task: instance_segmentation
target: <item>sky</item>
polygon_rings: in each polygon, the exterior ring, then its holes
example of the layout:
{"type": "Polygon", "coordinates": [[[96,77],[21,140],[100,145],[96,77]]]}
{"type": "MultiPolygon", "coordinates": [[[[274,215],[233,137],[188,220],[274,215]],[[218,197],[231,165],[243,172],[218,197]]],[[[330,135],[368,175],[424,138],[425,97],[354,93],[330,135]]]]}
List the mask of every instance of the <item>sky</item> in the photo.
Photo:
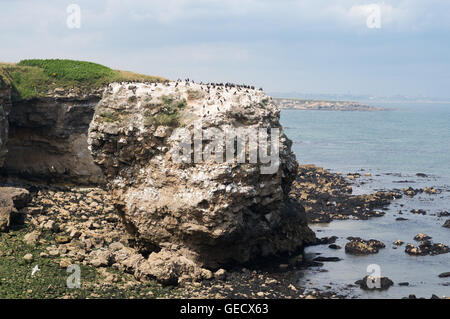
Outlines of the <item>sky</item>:
{"type": "Polygon", "coordinates": [[[171,79],[188,78],[198,81],[244,83],[264,88],[267,92],[287,92],[390,95],[425,96],[439,98],[450,98],[450,1],[446,0],[252,0],[136,0],[57,1],[34,0],[0,0],[0,62],[16,62],[26,58],[63,58],[92,61],[114,68],[161,76],[171,79]],[[72,3],[80,10],[79,20],[75,19],[72,3]]]}

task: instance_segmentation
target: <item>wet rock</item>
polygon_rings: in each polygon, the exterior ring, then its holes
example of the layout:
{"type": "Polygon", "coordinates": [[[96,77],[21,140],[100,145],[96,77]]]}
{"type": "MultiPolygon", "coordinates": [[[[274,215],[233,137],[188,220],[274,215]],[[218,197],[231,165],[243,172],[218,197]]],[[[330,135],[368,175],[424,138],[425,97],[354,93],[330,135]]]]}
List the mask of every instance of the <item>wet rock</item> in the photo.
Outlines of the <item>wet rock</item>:
{"type": "Polygon", "coordinates": [[[437,192],[438,191],[434,188],[432,187],[430,188],[426,187],[423,189],[424,193],[431,194],[436,194],[437,192]]]}
{"type": "Polygon", "coordinates": [[[396,217],[396,221],[404,221],[408,220],[408,219],[400,217],[398,217],[397,219],[396,217]]]}
{"type": "Polygon", "coordinates": [[[450,228],[450,219],[446,220],[446,221],[443,225],[443,227],[448,228],[450,228]]]}
{"type": "Polygon", "coordinates": [[[450,272],[446,272],[439,274],[439,278],[449,278],[450,276],[450,272]]]}
{"type": "Polygon", "coordinates": [[[409,286],[409,282],[401,282],[397,285],[402,286],[409,286]]]}
{"type": "Polygon", "coordinates": [[[423,233],[421,233],[417,234],[414,238],[414,240],[419,241],[423,241],[432,239],[431,238],[431,237],[423,233]]]}
{"type": "Polygon", "coordinates": [[[319,256],[321,257],[317,257],[312,261],[321,262],[337,262],[341,260],[339,257],[327,257],[319,256]]]}
{"type": "Polygon", "coordinates": [[[438,215],[440,217],[446,217],[450,216],[450,213],[446,211],[441,211],[443,212],[439,212],[438,215]]]}
{"type": "Polygon", "coordinates": [[[328,223],[333,220],[360,219],[364,220],[373,217],[382,217],[385,213],[376,209],[385,208],[391,201],[402,197],[402,194],[397,192],[378,192],[374,194],[355,195],[351,195],[352,189],[348,181],[340,175],[330,172],[322,168],[311,165],[303,165],[299,167],[299,173],[293,184],[291,191],[291,195],[298,199],[305,208],[307,216],[309,222],[316,223],[328,223]]]}
{"type": "Polygon", "coordinates": [[[334,244],[336,241],[338,237],[336,236],[329,236],[331,237],[316,238],[315,242],[308,245],[310,246],[317,245],[321,245],[334,244]]]}
{"type": "Polygon", "coordinates": [[[379,249],[385,247],[384,243],[380,241],[372,239],[370,240],[366,240],[359,238],[350,237],[347,239],[351,240],[346,244],[345,248],[345,252],[348,254],[359,255],[365,255],[378,253],[379,249]]]}
{"type": "Polygon", "coordinates": [[[394,282],[387,277],[366,276],[361,280],[356,281],[355,284],[359,285],[361,289],[366,290],[386,290],[391,287],[394,283],[394,282]]]}
{"type": "Polygon", "coordinates": [[[449,247],[444,245],[440,243],[433,243],[429,241],[423,241],[417,247],[412,244],[407,244],[405,248],[405,252],[410,255],[422,256],[429,255],[437,255],[447,253],[449,252],[449,247]]]}
{"type": "Polygon", "coordinates": [[[331,244],[328,246],[330,249],[334,249],[337,250],[341,249],[341,246],[335,244],[331,244]]]}
{"type": "Polygon", "coordinates": [[[411,213],[416,214],[425,215],[428,213],[424,210],[420,209],[413,209],[412,208],[411,213]]]}
{"type": "Polygon", "coordinates": [[[393,244],[397,246],[400,246],[404,244],[405,243],[401,240],[398,240],[393,243],[393,244]]]}

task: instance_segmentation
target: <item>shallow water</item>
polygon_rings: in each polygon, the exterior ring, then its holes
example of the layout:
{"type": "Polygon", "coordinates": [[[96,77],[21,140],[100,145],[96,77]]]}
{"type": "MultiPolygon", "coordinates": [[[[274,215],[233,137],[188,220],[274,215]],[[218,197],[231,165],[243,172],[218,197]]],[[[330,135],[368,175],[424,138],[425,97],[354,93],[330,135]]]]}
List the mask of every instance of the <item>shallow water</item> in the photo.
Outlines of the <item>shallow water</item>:
{"type": "Polygon", "coordinates": [[[336,172],[360,172],[362,176],[353,186],[354,194],[358,194],[390,189],[434,187],[441,190],[440,194],[434,195],[420,194],[413,198],[406,197],[393,201],[386,211],[385,216],[364,221],[353,220],[335,221],[329,224],[310,225],[319,237],[338,236],[337,244],[344,248],[348,236],[379,239],[387,245],[378,254],[366,256],[354,256],[345,254],[344,249],[336,250],[329,249],[327,245],[306,248],[306,257],[313,259],[319,252],[322,256],[343,258],[338,262],[326,262],[323,267],[311,268],[299,282],[310,289],[324,289],[325,285],[335,292],[363,298],[399,298],[414,294],[418,297],[430,298],[433,293],[439,296],[450,296],[450,278],[437,278],[440,273],[450,271],[450,253],[436,256],[410,256],[403,251],[407,242],[417,244],[412,238],[419,232],[429,234],[434,242],[450,245],[450,230],[441,226],[448,217],[436,217],[437,212],[450,210],[450,105],[386,105],[396,110],[381,112],[347,112],[282,110],[281,121],[289,138],[294,141],[293,149],[300,163],[313,163],[336,172]],[[367,267],[372,264],[380,265],[381,274],[393,280],[395,285],[385,292],[365,292],[357,287],[346,287],[369,274],[367,267]],[[423,216],[410,213],[412,208],[427,210],[427,215],[423,216]],[[395,250],[392,243],[398,239],[403,240],[405,244],[395,250]],[[429,174],[426,178],[416,177],[419,172],[429,174]],[[408,287],[398,286],[399,282],[410,282],[408,287]],[[409,219],[406,221],[394,221],[399,216],[409,219]],[[369,171],[373,177],[363,177],[369,171]]]}

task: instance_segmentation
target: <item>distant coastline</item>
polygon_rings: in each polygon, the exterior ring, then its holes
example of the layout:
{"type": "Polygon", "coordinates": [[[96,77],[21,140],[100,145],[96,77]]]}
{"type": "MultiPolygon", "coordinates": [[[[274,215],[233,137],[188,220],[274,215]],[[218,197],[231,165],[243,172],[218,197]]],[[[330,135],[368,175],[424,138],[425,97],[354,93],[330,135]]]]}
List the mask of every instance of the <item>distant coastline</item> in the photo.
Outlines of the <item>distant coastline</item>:
{"type": "Polygon", "coordinates": [[[364,104],[358,102],[346,101],[335,101],[313,100],[300,99],[286,98],[273,98],[274,102],[282,109],[310,110],[316,110],[339,111],[379,111],[386,110],[385,108],[377,107],[364,104]]]}

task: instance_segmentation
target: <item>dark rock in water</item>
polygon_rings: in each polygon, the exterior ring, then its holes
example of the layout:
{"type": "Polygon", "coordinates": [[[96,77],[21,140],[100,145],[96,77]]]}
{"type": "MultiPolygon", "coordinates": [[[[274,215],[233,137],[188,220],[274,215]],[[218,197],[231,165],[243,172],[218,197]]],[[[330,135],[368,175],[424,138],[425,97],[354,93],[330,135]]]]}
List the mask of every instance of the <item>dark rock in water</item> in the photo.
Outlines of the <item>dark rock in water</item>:
{"type": "Polygon", "coordinates": [[[408,220],[408,219],[400,217],[395,219],[397,220],[395,221],[404,221],[408,220]]]}
{"type": "Polygon", "coordinates": [[[426,241],[431,239],[433,237],[427,236],[429,235],[422,233],[417,234],[414,238],[414,240],[419,241],[426,241]]]}
{"type": "Polygon", "coordinates": [[[441,211],[443,212],[439,212],[438,215],[440,217],[446,217],[450,216],[450,213],[446,211],[441,211]]]}
{"type": "Polygon", "coordinates": [[[424,240],[426,241],[421,242],[419,246],[417,247],[411,244],[407,244],[405,248],[405,252],[410,255],[420,256],[431,255],[437,255],[447,253],[449,252],[449,247],[444,245],[440,243],[433,243],[428,240],[424,240]]]}
{"type": "Polygon", "coordinates": [[[450,219],[448,219],[443,225],[443,227],[448,228],[450,228],[450,219]]]}
{"type": "Polygon", "coordinates": [[[380,241],[374,239],[366,240],[362,239],[358,237],[349,237],[346,239],[351,240],[346,244],[345,249],[346,254],[361,255],[373,254],[378,253],[378,252],[380,248],[385,248],[385,244],[380,241]]]}
{"type": "Polygon", "coordinates": [[[416,176],[419,177],[425,178],[429,176],[428,175],[423,173],[417,173],[416,176]]]}
{"type": "Polygon", "coordinates": [[[421,189],[415,189],[411,187],[410,187],[403,189],[403,193],[408,196],[411,197],[413,197],[419,193],[421,193],[424,191],[421,189]]]}
{"type": "Polygon", "coordinates": [[[450,272],[446,272],[439,274],[439,278],[446,278],[450,277],[450,272]]]}
{"type": "Polygon", "coordinates": [[[318,257],[313,260],[313,261],[318,262],[337,262],[341,260],[339,257],[318,257]]]}
{"type": "Polygon", "coordinates": [[[426,215],[428,213],[424,210],[420,209],[413,209],[412,208],[411,213],[416,214],[426,215]]]}
{"type": "Polygon", "coordinates": [[[324,245],[331,244],[335,243],[338,237],[336,236],[329,236],[331,237],[316,238],[315,242],[309,245],[313,246],[318,245],[324,245]]]}
{"type": "Polygon", "coordinates": [[[328,247],[331,249],[335,249],[336,250],[341,249],[341,246],[334,244],[330,244],[328,247]]]}
{"type": "Polygon", "coordinates": [[[417,299],[417,298],[414,294],[410,294],[408,297],[408,299],[417,299]]]}
{"type": "Polygon", "coordinates": [[[434,294],[431,296],[431,299],[442,299],[434,294]]]}
{"type": "Polygon", "coordinates": [[[395,283],[387,277],[366,276],[361,280],[356,281],[355,284],[359,285],[361,289],[366,290],[385,290],[392,286],[395,283]]]}
{"type": "MultiPolygon", "coordinates": [[[[311,165],[303,165],[299,167],[299,173],[291,188],[290,195],[298,199],[305,208],[309,223],[328,223],[334,220],[346,220],[351,218],[363,220],[366,220],[372,217],[381,217],[386,213],[376,210],[386,208],[393,200],[403,197],[402,193],[391,191],[379,191],[373,194],[352,195],[352,187],[348,180],[339,174],[330,172],[322,168],[311,165]]],[[[351,174],[353,180],[360,174],[351,174]]]]}
{"type": "Polygon", "coordinates": [[[401,286],[409,286],[409,282],[402,282],[397,285],[401,286]]]}

